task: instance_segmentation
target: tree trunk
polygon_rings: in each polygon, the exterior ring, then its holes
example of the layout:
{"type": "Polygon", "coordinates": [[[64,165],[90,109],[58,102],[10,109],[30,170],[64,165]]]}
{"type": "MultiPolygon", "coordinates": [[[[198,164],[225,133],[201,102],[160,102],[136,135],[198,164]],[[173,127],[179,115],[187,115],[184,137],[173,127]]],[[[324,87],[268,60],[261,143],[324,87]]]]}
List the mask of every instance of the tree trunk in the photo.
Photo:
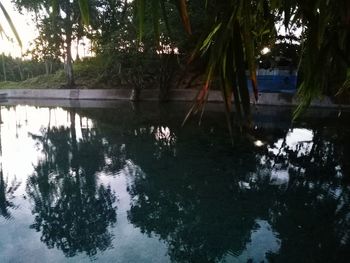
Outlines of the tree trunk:
{"type": "Polygon", "coordinates": [[[5,61],[5,57],[3,52],[2,55],[2,63],[3,73],[4,81],[7,81],[6,70],[5,61]]]}
{"type": "Polygon", "coordinates": [[[79,46],[80,38],[78,35],[77,39],[76,54],[76,61],[80,61],[79,52],[79,46]]]}
{"type": "Polygon", "coordinates": [[[71,46],[71,35],[67,33],[66,44],[66,68],[67,86],[70,88],[74,87],[75,83],[74,82],[73,67],[72,63],[71,46]]]}
{"type": "Polygon", "coordinates": [[[24,79],[22,70],[21,65],[22,64],[18,63],[18,70],[20,78],[20,81],[24,81],[22,80],[24,79]]]}
{"type": "Polygon", "coordinates": [[[66,72],[67,84],[68,88],[73,88],[75,84],[74,81],[73,69],[72,60],[71,48],[72,42],[72,6],[69,6],[66,11],[66,21],[65,25],[66,41],[66,72]]]}
{"type": "Polygon", "coordinates": [[[75,110],[71,110],[69,114],[70,114],[70,128],[71,136],[72,154],[71,165],[72,169],[77,173],[77,176],[79,172],[78,171],[79,166],[78,163],[78,151],[76,135],[75,118],[75,110]]]}
{"type": "Polygon", "coordinates": [[[49,67],[48,62],[49,64],[48,60],[45,60],[45,75],[49,75],[49,67]]]}

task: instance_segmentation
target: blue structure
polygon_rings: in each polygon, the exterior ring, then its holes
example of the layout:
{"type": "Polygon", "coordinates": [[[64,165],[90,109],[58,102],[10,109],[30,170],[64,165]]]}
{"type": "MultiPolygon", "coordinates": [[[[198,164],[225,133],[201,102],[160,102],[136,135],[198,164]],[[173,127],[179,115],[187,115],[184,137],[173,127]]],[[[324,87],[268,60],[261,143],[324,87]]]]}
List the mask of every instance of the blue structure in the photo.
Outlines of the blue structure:
{"type": "MultiPolygon", "coordinates": [[[[295,93],[297,85],[297,71],[293,70],[277,68],[273,69],[272,67],[268,69],[261,69],[257,70],[258,91],[264,93],[295,93]]],[[[248,86],[251,91],[252,89],[252,85],[250,80],[248,80],[248,86]]]]}

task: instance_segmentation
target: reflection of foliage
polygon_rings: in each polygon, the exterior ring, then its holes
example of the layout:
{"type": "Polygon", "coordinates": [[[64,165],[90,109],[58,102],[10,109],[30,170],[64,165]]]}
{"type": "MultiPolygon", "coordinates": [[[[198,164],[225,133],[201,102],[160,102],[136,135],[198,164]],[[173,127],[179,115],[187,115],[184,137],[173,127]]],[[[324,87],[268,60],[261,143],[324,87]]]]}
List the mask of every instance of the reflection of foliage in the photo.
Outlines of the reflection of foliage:
{"type": "Polygon", "coordinates": [[[27,192],[34,205],[32,212],[35,216],[35,223],[30,227],[42,232],[41,240],[50,248],[56,247],[62,250],[66,256],[70,257],[79,253],[84,252],[89,256],[95,255],[98,250],[103,251],[111,246],[112,235],[107,228],[116,222],[116,213],[114,205],[116,198],[110,187],[106,187],[102,184],[97,185],[96,173],[104,168],[104,157],[102,139],[95,133],[85,131],[83,139],[77,142],[75,131],[75,115],[71,113],[72,124],[70,129],[62,127],[42,130],[42,135],[33,137],[43,151],[45,158],[35,168],[35,173],[29,177],[27,184],[27,192]]]}
{"type": "Polygon", "coordinates": [[[35,214],[35,222],[31,227],[38,231],[42,232],[41,240],[50,248],[56,247],[62,250],[66,256],[73,256],[78,252],[85,252],[90,256],[96,254],[98,250],[104,251],[111,245],[112,236],[107,230],[108,226],[112,223],[116,222],[116,215],[113,205],[115,198],[109,187],[107,188],[101,185],[97,191],[91,191],[91,189],[81,189],[80,187],[84,182],[78,183],[77,178],[71,175],[54,182],[58,186],[57,194],[53,196],[53,200],[48,200],[43,196],[38,196],[39,189],[38,185],[41,178],[36,178],[32,177],[28,186],[31,188],[28,193],[34,202],[33,214],[35,214]]]}
{"type": "Polygon", "coordinates": [[[131,196],[131,207],[128,213],[129,221],[147,235],[155,235],[166,242],[171,259],[176,262],[221,262],[229,255],[234,256],[241,255],[250,241],[252,231],[257,230],[257,219],[266,221],[282,243],[278,251],[271,251],[266,254],[266,260],[282,262],[299,262],[302,257],[308,262],[344,262],[350,244],[349,199],[350,194],[346,181],[350,144],[346,129],[335,130],[316,127],[309,131],[311,135],[308,141],[288,140],[288,136],[293,135],[293,130],[283,129],[258,129],[257,137],[262,141],[264,146],[256,147],[251,143],[252,137],[236,139],[235,148],[228,148],[215,117],[212,123],[204,122],[200,129],[178,129],[168,114],[164,120],[149,121],[149,115],[146,122],[140,117],[141,111],[133,119],[120,108],[120,117],[114,114],[108,115],[107,111],[95,113],[99,116],[94,124],[97,130],[103,131],[108,149],[106,154],[110,163],[115,162],[118,166],[108,165],[109,169],[119,169],[124,166],[123,172],[128,176],[128,191],[131,196]],[[277,145],[277,152],[273,150],[272,145],[277,145]]]}
{"type": "Polygon", "coordinates": [[[10,200],[14,198],[13,193],[17,190],[21,183],[17,181],[15,177],[13,181],[12,181],[10,185],[9,185],[7,180],[5,180],[4,181],[2,168],[0,168],[0,215],[6,218],[7,219],[11,218],[11,215],[9,211],[9,208],[14,208],[16,207],[12,201],[10,200]]]}
{"type": "Polygon", "coordinates": [[[148,138],[146,137],[150,137],[154,140],[153,147],[153,155],[157,157],[159,159],[162,155],[163,154],[167,152],[172,152],[173,155],[175,155],[176,135],[168,128],[170,127],[162,126],[152,126],[150,127],[142,127],[134,130],[134,133],[138,140],[139,140],[143,137],[148,138]]]}
{"type": "Polygon", "coordinates": [[[270,176],[271,170],[281,174],[285,172],[288,176],[285,187],[281,187],[277,197],[270,209],[270,214],[273,225],[280,234],[282,244],[280,253],[272,258],[282,262],[292,262],[299,261],[300,256],[292,251],[303,251],[305,262],[321,261],[326,262],[343,262],[347,256],[350,244],[350,211],[349,207],[350,191],[345,182],[349,176],[343,168],[347,164],[343,160],[348,156],[345,148],[350,146],[347,137],[347,132],[343,130],[337,130],[326,128],[317,128],[312,130],[312,139],[308,141],[300,141],[288,145],[284,139],[278,152],[268,151],[264,154],[257,157],[262,161],[259,170],[260,175],[270,176]]]}
{"type": "MultiPolygon", "coordinates": [[[[339,261],[345,259],[346,251],[350,244],[349,197],[349,191],[343,183],[341,172],[343,154],[342,149],[343,132],[336,132],[339,136],[338,140],[334,141],[334,132],[325,132],[320,129],[314,129],[312,141],[293,144],[282,143],[280,154],[275,154],[266,147],[255,149],[244,142],[235,153],[209,149],[205,145],[197,146],[189,152],[184,150],[181,142],[184,138],[178,137],[175,146],[177,155],[155,155],[139,150],[132,150],[133,159],[144,171],[138,171],[129,185],[128,190],[132,197],[132,205],[128,214],[129,220],[143,232],[150,235],[155,234],[167,242],[170,256],[175,262],[220,262],[228,253],[238,255],[243,251],[258,218],[268,221],[282,240],[281,250],[278,254],[269,253],[268,259],[284,262],[298,260],[292,255],[304,255],[307,261],[332,261],[332,257],[339,261]],[[285,174],[289,177],[284,181],[279,181],[274,178],[285,174]]],[[[149,145],[141,149],[154,149],[156,138],[141,136],[143,145],[149,145]]]]}
{"type": "Polygon", "coordinates": [[[242,162],[235,170],[229,170],[230,158],[218,157],[217,153],[211,153],[200,148],[191,152],[194,156],[188,156],[178,148],[179,155],[175,156],[181,160],[181,164],[171,166],[171,169],[167,169],[175,157],[171,155],[147,155],[154,157],[147,161],[139,155],[134,152],[135,160],[143,169],[147,173],[139,172],[128,188],[132,198],[132,206],[128,214],[129,220],[147,234],[155,233],[168,243],[170,257],[177,262],[219,262],[228,252],[238,254],[244,249],[245,244],[249,241],[250,232],[254,227],[257,216],[267,217],[265,206],[257,206],[254,201],[255,193],[245,193],[238,187],[240,173],[251,160],[250,156],[234,157],[242,162]],[[240,197],[244,198],[243,202],[240,197]]]}
{"type": "Polygon", "coordinates": [[[205,181],[201,184],[198,182],[185,186],[188,181],[184,178],[179,178],[179,184],[167,176],[167,180],[171,180],[172,187],[166,188],[166,179],[162,180],[159,178],[150,178],[146,176],[140,176],[140,178],[135,178],[135,183],[130,189],[130,193],[133,197],[133,202],[129,214],[130,221],[144,232],[149,234],[154,233],[158,235],[168,243],[169,249],[169,254],[173,260],[181,262],[218,262],[229,250],[234,253],[238,253],[244,249],[244,245],[249,239],[249,235],[254,223],[255,215],[249,213],[252,211],[245,211],[245,204],[240,204],[233,200],[234,193],[229,190],[233,184],[228,184],[226,189],[220,189],[224,191],[217,192],[220,188],[212,190],[213,184],[205,181]],[[216,200],[212,195],[219,196],[216,200]],[[226,198],[231,202],[225,201],[226,198]]]}
{"type": "Polygon", "coordinates": [[[103,168],[106,173],[113,173],[122,169],[124,165],[126,160],[125,151],[125,143],[120,146],[106,143],[108,144],[106,146],[105,167],[103,168]]]}

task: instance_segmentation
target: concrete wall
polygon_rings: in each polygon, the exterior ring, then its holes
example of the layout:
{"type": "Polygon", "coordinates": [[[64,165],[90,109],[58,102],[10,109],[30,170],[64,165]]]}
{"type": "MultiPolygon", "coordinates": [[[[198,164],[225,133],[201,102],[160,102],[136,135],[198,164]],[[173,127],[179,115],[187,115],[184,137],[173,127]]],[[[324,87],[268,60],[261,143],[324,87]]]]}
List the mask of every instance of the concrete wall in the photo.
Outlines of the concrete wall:
{"type": "MultiPolygon", "coordinates": [[[[0,90],[0,100],[12,99],[19,100],[24,100],[28,99],[33,100],[70,100],[69,104],[84,105],[83,100],[122,100],[126,101],[130,100],[132,91],[129,89],[11,89],[9,90],[0,90]]],[[[293,94],[283,93],[260,93],[258,102],[256,102],[252,96],[251,101],[252,104],[261,105],[286,106],[293,106],[297,105],[297,100],[293,94]]],[[[193,101],[197,93],[197,90],[184,90],[179,89],[175,90],[170,90],[168,96],[169,101],[183,101],[181,102],[193,101]]],[[[142,90],[140,96],[140,100],[145,101],[159,101],[159,90],[142,90]]],[[[314,100],[310,106],[328,108],[338,108],[341,106],[334,103],[328,98],[326,97],[322,100],[314,100]]],[[[209,102],[222,102],[221,91],[210,91],[208,99],[209,102]]],[[[342,108],[350,108],[350,105],[341,105],[342,108]]]]}

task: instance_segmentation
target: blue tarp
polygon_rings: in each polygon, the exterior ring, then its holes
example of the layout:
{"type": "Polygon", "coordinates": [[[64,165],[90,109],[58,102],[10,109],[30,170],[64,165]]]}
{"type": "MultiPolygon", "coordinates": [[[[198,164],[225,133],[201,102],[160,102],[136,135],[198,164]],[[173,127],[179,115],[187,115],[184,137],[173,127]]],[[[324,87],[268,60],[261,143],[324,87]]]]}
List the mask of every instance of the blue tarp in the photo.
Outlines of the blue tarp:
{"type": "MultiPolygon", "coordinates": [[[[271,92],[276,93],[295,93],[297,88],[297,73],[295,70],[265,69],[259,69],[257,71],[258,91],[260,92],[267,93],[271,92]]],[[[250,80],[248,80],[248,86],[251,91],[252,85],[250,80]]]]}

